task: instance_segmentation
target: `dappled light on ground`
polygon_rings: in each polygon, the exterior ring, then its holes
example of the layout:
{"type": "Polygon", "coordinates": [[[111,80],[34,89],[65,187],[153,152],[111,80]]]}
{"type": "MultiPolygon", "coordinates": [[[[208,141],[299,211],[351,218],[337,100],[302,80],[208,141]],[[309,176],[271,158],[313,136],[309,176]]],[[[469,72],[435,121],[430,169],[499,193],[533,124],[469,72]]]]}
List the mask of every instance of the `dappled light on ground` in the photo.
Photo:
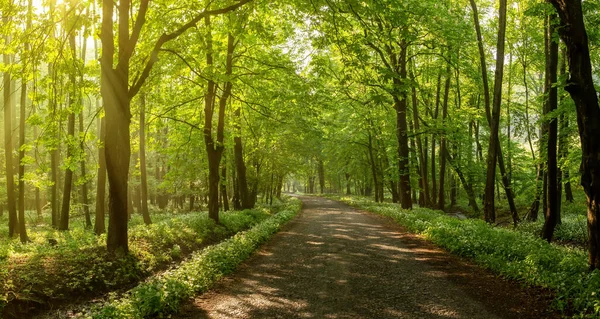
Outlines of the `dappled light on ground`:
{"type": "Polygon", "coordinates": [[[320,198],[304,197],[305,207],[300,217],[280,233],[259,253],[239,269],[237,275],[226,279],[211,292],[198,297],[182,309],[178,318],[511,318],[524,317],[509,303],[496,308],[484,303],[487,285],[483,284],[478,291],[468,284],[457,284],[456,280],[478,276],[468,265],[463,269],[455,266],[450,272],[445,267],[450,262],[458,262],[437,248],[424,244],[412,235],[380,218],[357,211],[342,204],[320,198]]]}

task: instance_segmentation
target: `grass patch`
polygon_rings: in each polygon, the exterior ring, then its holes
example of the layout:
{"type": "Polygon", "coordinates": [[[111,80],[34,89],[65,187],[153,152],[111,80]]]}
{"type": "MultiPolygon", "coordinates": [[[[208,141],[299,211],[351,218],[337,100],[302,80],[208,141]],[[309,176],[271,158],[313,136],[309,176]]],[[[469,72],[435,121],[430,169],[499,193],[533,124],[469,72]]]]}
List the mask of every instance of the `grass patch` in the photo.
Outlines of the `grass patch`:
{"type": "Polygon", "coordinates": [[[114,296],[102,306],[95,307],[89,314],[80,314],[81,317],[97,319],[120,318],[164,318],[178,310],[181,302],[195,295],[207,291],[217,280],[234,271],[237,266],[251,255],[260,245],[268,240],[284,224],[296,215],[299,211],[301,206],[298,199],[290,199],[288,204],[278,213],[261,222],[249,230],[240,233],[220,243],[206,248],[193,254],[189,259],[183,262],[176,268],[154,277],[132,289],[119,298],[114,296]]]}
{"type": "Polygon", "coordinates": [[[9,316],[16,316],[33,307],[39,308],[57,301],[73,301],[80,297],[93,296],[131,285],[159,270],[168,267],[171,263],[182,259],[193,251],[226,238],[240,231],[250,228],[271,216],[271,210],[264,207],[251,210],[222,213],[220,217],[221,224],[217,225],[204,213],[198,212],[174,215],[170,214],[153,214],[153,225],[145,226],[139,216],[132,218],[129,231],[130,254],[123,257],[115,257],[107,254],[105,247],[106,235],[95,236],[91,230],[87,230],[82,227],[74,227],[71,231],[59,232],[46,225],[30,230],[31,243],[21,244],[16,240],[6,241],[0,244],[0,311],[9,316]],[[56,244],[49,243],[48,238],[56,240],[56,244]]]}
{"type": "Polygon", "coordinates": [[[517,280],[527,284],[548,288],[555,292],[554,307],[563,312],[573,312],[575,318],[600,318],[600,269],[588,273],[587,256],[585,251],[548,243],[538,237],[526,232],[491,226],[483,221],[474,219],[460,220],[448,216],[442,212],[421,208],[410,210],[403,210],[397,204],[375,203],[370,200],[352,197],[331,197],[353,206],[391,218],[412,232],[420,234],[437,245],[455,254],[473,259],[479,264],[505,277],[517,280]]]}

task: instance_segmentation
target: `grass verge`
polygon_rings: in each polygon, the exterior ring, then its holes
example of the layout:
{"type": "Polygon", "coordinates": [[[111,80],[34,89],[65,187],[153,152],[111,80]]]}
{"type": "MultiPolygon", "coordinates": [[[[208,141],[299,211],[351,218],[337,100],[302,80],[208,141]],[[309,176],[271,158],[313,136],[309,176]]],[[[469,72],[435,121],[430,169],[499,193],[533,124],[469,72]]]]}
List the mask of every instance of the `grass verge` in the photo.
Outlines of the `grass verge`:
{"type": "Polygon", "coordinates": [[[189,259],[181,263],[178,267],[150,279],[127,292],[118,298],[114,296],[101,306],[93,308],[89,314],[80,314],[80,317],[97,319],[122,318],[163,318],[177,311],[181,302],[193,296],[204,292],[209,289],[211,285],[224,276],[233,272],[238,265],[252,254],[261,244],[265,242],[287,222],[295,216],[300,210],[301,205],[298,199],[290,199],[283,209],[278,213],[261,222],[249,230],[240,233],[220,243],[206,248],[193,254],[189,259]]]}
{"type": "Polygon", "coordinates": [[[470,258],[479,264],[507,278],[517,280],[523,283],[551,289],[555,292],[554,306],[564,313],[573,312],[575,318],[600,318],[600,270],[588,272],[587,254],[581,250],[551,244],[529,233],[491,226],[483,221],[474,219],[460,220],[448,216],[442,212],[423,208],[416,208],[412,210],[403,210],[397,204],[383,203],[375,203],[368,199],[351,197],[330,197],[358,208],[389,217],[405,227],[410,231],[421,235],[426,239],[454,254],[470,258]]]}
{"type": "Polygon", "coordinates": [[[13,241],[2,243],[4,253],[0,258],[0,307],[3,317],[19,317],[57,303],[74,301],[87,298],[135,284],[158,270],[166,268],[174,262],[181,260],[192,252],[205,246],[222,240],[238,232],[249,228],[271,217],[271,211],[265,207],[237,212],[228,212],[221,215],[221,225],[216,225],[206,214],[197,212],[178,215],[156,216],[156,222],[148,226],[133,221],[130,231],[130,254],[123,257],[117,257],[107,254],[105,247],[106,235],[96,236],[90,231],[79,228],[66,232],[47,230],[32,233],[33,242],[25,245],[13,241]],[[48,242],[47,238],[55,239],[55,243],[48,242]]]}

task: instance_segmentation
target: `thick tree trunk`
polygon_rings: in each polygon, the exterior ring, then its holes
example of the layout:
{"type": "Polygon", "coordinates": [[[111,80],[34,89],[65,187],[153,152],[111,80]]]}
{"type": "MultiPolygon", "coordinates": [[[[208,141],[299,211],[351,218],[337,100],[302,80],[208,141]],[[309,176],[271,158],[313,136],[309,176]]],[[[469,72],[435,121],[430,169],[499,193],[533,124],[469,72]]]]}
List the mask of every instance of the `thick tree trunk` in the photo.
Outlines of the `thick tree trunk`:
{"type": "MultiPolygon", "coordinates": [[[[552,117],[548,126],[547,155],[547,208],[545,212],[545,220],[542,232],[542,237],[549,242],[552,240],[554,231],[558,221],[558,186],[557,181],[558,177],[557,152],[558,125],[556,117],[552,117]]],[[[557,109],[558,105],[557,93],[559,89],[555,86],[557,79],[558,55],[558,42],[552,39],[555,31],[553,24],[554,15],[548,15],[546,20],[546,45],[547,49],[546,62],[546,76],[545,83],[547,99],[545,102],[544,109],[546,115],[557,109]]]]}
{"type": "MultiPolygon", "coordinates": [[[[140,148],[139,152],[140,162],[140,190],[141,212],[143,216],[144,222],[147,225],[151,224],[151,219],[149,214],[148,203],[147,171],[146,154],[146,122],[145,118],[146,108],[146,101],[145,96],[143,93],[140,98],[140,127],[139,131],[140,137],[140,148]]],[[[191,205],[193,207],[193,201],[191,205]]]]}
{"type": "MultiPolygon", "coordinates": [[[[107,239],[107,250],[112,253],[117,252],[128,253],[128,181],[131,150],[129,134],[130,119],[129,74],[129,59],[123,54],[119,54],[119,61],[116,69],[113,68],[114,45],[113,20],[114,2],[109,0],[103,0],[102,11],[101,37],[102,45],[101,69],[102,75],[101,92],[104,103],[106,128],[105,137],[105,152],[107,173],[109,184],[109,221],[107,239]]],[[[125,52],[129,46],[129,2],[125,0],[119,0],[119,6],[118,25],[119,53],[125,52]]]]}
{"type": "Polygon", "coordinates": [[[560,36],[567,48],[569,59],[569,70],[570,77],[567,83],[566,89],[570,94],[576,104],[579,133],[582,147],[581,182],[587,197],[588,210],[587,214],[588,224],[589,265],[591,270],[600,268],[600,139],[600,109],[591,70],[590,54],[588,44],[587,34],[585,29],[581,5],[581,0],[549,0],[557,10],[562,24],[558,29],[560,36]]]}

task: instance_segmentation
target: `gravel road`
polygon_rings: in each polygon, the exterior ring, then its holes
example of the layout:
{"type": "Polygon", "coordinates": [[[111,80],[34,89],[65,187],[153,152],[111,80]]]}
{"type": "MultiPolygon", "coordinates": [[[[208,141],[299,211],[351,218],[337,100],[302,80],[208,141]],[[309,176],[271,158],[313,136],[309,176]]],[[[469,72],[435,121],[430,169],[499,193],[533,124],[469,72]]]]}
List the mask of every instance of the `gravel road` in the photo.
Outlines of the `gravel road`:
{"type": "Polygon", "coordinates": [[[302,213],[238,269],[235,274],[221,281],[209,292],[189,301],[175,318],[450,318],[561,318],[557,314],[548,310],[551,298],[548,292],[539,289],[523,288],[519,284],[501,279],[459,258],[452,256],[412,234],[385,218],[357,210],[338,202],[316,197],[299,197],[304,204],[302,213]]]}

